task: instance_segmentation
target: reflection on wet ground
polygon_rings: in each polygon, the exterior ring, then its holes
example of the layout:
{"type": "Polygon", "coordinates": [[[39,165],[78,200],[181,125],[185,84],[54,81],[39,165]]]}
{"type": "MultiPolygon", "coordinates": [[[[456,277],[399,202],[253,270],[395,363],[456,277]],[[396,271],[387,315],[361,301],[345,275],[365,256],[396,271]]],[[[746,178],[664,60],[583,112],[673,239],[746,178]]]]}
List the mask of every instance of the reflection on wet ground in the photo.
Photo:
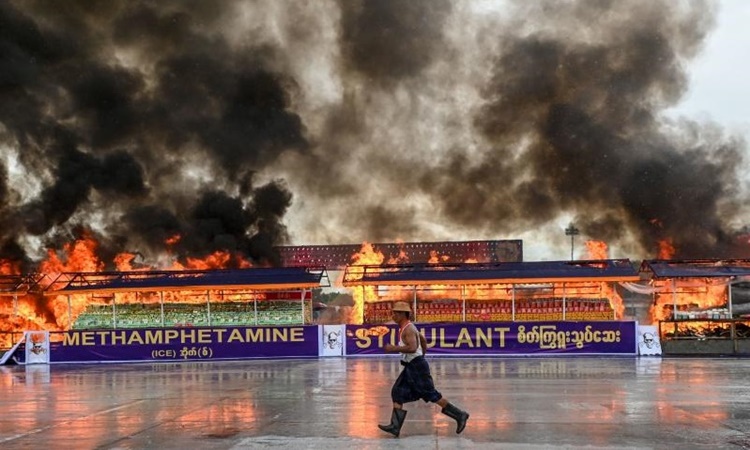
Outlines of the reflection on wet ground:
{"type": "Polygon", "coordinates": [[[408,415],[399,440],[383,433],[376,427],[390,418],[390,386],[401,370],[397,360],[392,358],[333,359],[100,365],[0,366],[0,448],[193,448],[210,449],[307,448],[498,448],[750,448],[750,393],[750,373],[747,360],[729,359],[540,358],[494,359],[430,358],[437,387],[453,402],[472,413],[465,433],[455,436],[455,422],[441,414],[437,406],[420,402],[407,405],[408,415]]]}

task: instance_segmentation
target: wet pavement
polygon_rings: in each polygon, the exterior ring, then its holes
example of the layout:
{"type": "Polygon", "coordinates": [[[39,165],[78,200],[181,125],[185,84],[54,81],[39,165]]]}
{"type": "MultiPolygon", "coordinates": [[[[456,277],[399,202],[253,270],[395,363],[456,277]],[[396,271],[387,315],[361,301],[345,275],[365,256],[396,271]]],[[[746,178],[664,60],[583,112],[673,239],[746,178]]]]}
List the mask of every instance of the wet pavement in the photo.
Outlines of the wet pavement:
{"type": "Polygon", "coordinates": [[[448,448],[516,448],[520,449],[561,448],[750,448],[750,360],[728,359],[538,358],[429,358],[438,389],[455,404],[470,411],[471,417],[464,434],[455,435],[455,422],[440,413],[438,406],[421,402],[407,404],[408,415],[399,439],[379,431],[376,424],[388,422],[390,415],[390,386],[401,369],[394,358],[331,359],[98,365],[0,366],[0,449],[69,448],[139,449],[144,448],[214,449],[297,448],[313,449],[448,448]]]}

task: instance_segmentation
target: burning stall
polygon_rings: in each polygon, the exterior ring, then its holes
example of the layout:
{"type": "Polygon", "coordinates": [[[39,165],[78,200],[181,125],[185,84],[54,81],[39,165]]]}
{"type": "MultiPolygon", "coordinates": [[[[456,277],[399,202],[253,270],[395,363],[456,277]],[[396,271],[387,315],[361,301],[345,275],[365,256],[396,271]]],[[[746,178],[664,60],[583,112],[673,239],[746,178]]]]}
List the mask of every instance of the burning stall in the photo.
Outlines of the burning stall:
{"type": "Polygon", "coordinates": [[[40,323],[33,301],[29,301],[31,288],[40,284],[43,275],[0,275],[0,325],[0,349],[7,349],[17,342],[25,329],[37,329],[40,323]]]}
{"type": "Polygon", "coordinates": [[[73,329],[109,329],[188,326],[207,326],[224,324],[267,325],[300,324],[311,322],[312,289],[330,285],[326,270],[322,268],[253,268],[230,270],[131,271],[103,272],[66,272],[52,276],[47,274],[8,275],[0,276],[0,314],[4,327],[0,336],[3,349],[9,349],[26,330],[63,331],[73,329]],[[55,316],[49,318],[51,309],[55,316]]]}
{"type": "Polygon", "coordinates": [[[727,354],[750,353],[750,281],[750,260],[718,260],[701,259],[697,260],[643,260],[640,270],[649,280],[649,293],[653,299],[651,314],[652,322],[659,325],[664,353],[714,353],[727,354]]]}
{"type": "MultiPolygon", "coordinates": [[[[50,349],[46,362],[160,361],[270,357],[318,357],[318,326],[312,326],[312,299],[311,290],[330,285],[325,268],[303,268],[291,267],[214,270],[96,272],[63,273],[51,280],[45,280],[29,287],[29,292],[37,289],[54,302],[56,308],[65,308],[65,329],[30,333],[32,337],[42,334],[50,349]]],[[[24,351],[18,342],[6,355],[17,359],[24,351]]]]}
{"type": "Polygon", "coordinates": [[[630,261],[626,259],[615,260],[438,264],[376,265],[353,265],[346,268],[343,284],[353,288],[356,310],[362,313],[351,321],[356,324],[381,324],[390,320],[390,309],[394,301],[406,301],[412,304],[415,320],[422,323],[460,322],[553,321],[608,321],[621,319],[624,311],[623,302],[615,287],[615,283],[639,280],[639,276],[630,261]]]}
{"type": "Polygon", "coordinates": [[[67,273],[60,274],[44,291],[45,295],[55,297],[66,306],[69,329],[90,329],[234,325],[279,325],[312,323],[312,289],[330,285],[325,268],[252,268],[252,269],[67,273]]]}

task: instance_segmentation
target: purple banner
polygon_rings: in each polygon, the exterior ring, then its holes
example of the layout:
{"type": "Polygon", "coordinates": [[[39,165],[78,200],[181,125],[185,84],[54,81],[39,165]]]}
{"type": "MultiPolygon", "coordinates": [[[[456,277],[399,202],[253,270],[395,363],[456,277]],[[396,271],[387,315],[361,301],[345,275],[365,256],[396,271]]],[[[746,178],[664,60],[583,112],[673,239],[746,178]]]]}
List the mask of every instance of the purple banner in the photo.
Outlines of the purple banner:
{"type": "Polygon", "coordinates": [[[107,330],[75,330],[60,333],[61,341],[51,343],[50,362],[96,362],[153,361],[232,359],[294,357],[318,357],[318,326],[275,326],[270,327],[196,327],[149,329],[107,330]]]}
{"type": "MultiPolygon", "coordinates": [[[[425,336],[428,346],[428,354],[441,355],[499,355],[558,354],[626,354],[631,355],[636,353],[636,322],[627,322],[611,321],[607,322],[536,322],[433,324],[416,324],[421,333],[425,336]]],[[[398,329],[396,325],[381,326],[363,325],[358,326],[346,325],[346,355],[367,355],[384,354],[382,347],[386,344],[396,344],[398,340],[398,329]]]]}

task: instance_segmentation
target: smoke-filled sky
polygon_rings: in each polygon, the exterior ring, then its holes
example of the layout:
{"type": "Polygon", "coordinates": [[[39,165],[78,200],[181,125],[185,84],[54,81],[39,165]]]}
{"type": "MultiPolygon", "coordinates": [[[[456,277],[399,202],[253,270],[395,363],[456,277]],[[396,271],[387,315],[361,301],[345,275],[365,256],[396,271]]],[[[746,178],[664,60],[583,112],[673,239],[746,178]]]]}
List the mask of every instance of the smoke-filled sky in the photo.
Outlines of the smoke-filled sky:
{"type": "MultiPolygon", "coordinates": [[[[525,259],[566,259],[570,243],[562,230],[571,222],[582,231],[580,238],[606,241],[612,257],[655,258],[660,240],[669,239],[679,257],[750,257],[750,247],[736,235],[749,221],[745,132],[716,120],[697,103],[694,68],[706,63],[706,51],[722,51],[711,38],[721,31],[722,4],[705,1],[543,1],[355,0],[300,2],[292,0],[115,2],[18,0],[0,3],[0,117],[2,257],[33,261],[89,229],[102,243],[103,253],[137,252],[146,260],[158,260],[168,247],[170,257],[202,256],[216,250],[228,250],[273,263],[271,246],[395,241],[524,239],[525,259]]],[[[699,86],[723,84],[721,77],[699,86]]]]}

